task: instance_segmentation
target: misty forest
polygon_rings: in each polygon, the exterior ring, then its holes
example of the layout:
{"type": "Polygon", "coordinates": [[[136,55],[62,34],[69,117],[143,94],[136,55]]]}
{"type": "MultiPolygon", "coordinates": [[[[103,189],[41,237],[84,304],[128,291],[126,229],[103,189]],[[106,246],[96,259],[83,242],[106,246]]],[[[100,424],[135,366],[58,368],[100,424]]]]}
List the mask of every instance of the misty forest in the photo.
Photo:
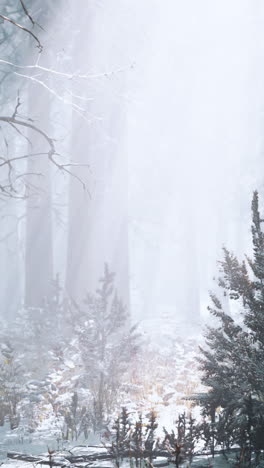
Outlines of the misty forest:
{"type": "Polygon", "coordinates": [[[264,2],[260,0],[0,0],[0,415],[0,464],[5,468],[36,468],[42,466],[67,468],[188,468],[264,467],[264,2]]]}

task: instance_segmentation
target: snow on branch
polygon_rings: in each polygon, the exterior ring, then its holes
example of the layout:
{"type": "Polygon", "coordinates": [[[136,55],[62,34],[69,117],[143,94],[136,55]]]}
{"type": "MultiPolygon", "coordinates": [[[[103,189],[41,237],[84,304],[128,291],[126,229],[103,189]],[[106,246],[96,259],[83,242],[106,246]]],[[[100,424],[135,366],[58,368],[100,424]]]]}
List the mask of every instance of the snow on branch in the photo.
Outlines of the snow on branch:
{"type": "MultiPolygon", "coordinates": [[[[46,152],[28,153],[23,155],[10,157],[8,156],[0,156],[0,169],[7,167],[8,171],[8,184],[0,184],[0,190],[5,197],[18,198],[25,198],[26,194],[19,195],[15,187],[15,184],[17,180],[27,176],[27,173],[17,174],[14,165],[16,162],[34,157],[39,157],[46,156],[57,169],[68,174],[80,182],[84,190],[87,190],[85,182],[76,174],[70,169],[73,167],[78,167],[82,166],[89,167],[88,165],[68,162],[69,163],[59,163],[56,157],[60,156],[55,147],[55,140],[49,136],[46,132],[34,124],[34,122],[30,119],[24,120],[18,116],[18,110],[21,105],[20,99],[18,94],[17,102],[13,114],[9,116],[0,116],[0,121],[8,125],[31,144],[30,139],[21,132],[21,128],[29,129],[41,136],[41,138],[48,144],[48,149],[46,152]]],[[[5,147],[9,147],[7,143],[5,147]]]]}
{"type": "Polygon", "coordinates": [[[42,71],[53,75],[57,75],[70,80],[81,79],[81,80],[92,79],[103,78],[103,77],[107,78],[134,68],[134,64],[131,64],[126,67],[121,67],[115,70],[109,71],[104,71],[96,73],[79,73],[75,72],[71,73],[64,72],[54,69],[41,66],[37,63],[33,65],[20,65],[0,58],[0,63],[11,66],[18,69],[26,69],[31,70],[42,71]]]}

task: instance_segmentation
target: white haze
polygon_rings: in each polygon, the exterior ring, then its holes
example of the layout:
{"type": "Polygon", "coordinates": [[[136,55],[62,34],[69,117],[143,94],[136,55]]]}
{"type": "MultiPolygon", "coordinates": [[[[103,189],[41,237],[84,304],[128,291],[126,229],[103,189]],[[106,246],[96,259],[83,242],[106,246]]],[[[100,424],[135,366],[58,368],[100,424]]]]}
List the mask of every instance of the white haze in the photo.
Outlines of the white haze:
{"type": "Polygon", "coordinates": [[[199,289],[202,312],[208,299],[207,289],[213,287],[212,280],[216,267],[216,261],[221,258],[221,248],[224,243],[240,255],[247,249],[250,218],[250,205],[252,190],[257,188],[262,194],[263,142],[263,62],[264,54],[263,27],[264,11],[262,2],[236,1],[187,1],[143,2],[148,5],[151,16],[145,19],[146,41],[137,57],[131,99],[127,106],[128,118],[126,145],[129,156],[130,180],[131,240],[136,253],[132,250],[131,258],[134,283],[144,296],[145,285],[149,286],[145,300],[150,311],[160,313],[165,306],[176,309],[175,298],[178,294],[181,298],[193,293],[193,289],[199,289]],[[192,237],[187,236],[190,228],[192,237]]]}
{"type": "MultiPolygon", "coordinates": [[[[264,69],[264,6],[262,1],[246,0],[115,0],[93,1],[75,0],[71,6],[70,31],[52,31],[50,40],[56,57],[64,57],[51,63],[54,68],[101,75],[88,80],[83,80],[75,92],[92,99],[87,106],[91,122],[84,121],[66,106],[64,112],[57,112],[62,104],[54,102],[54,120],[60,121],[61,134],[64,138],[60,151],[90,165],[88,181],[91,198],[75,187],[82,199],[74,208],[78,223],[75,235],[75,244],[80,244],[81,251],[75,259],[73,292],[81,295],[86,287],[93,290],[106,260],[116,273],[121,295],[129,297],[132,315],[138,319],[148,316],[162,316],[165,312],[183,319],[198,320],[199,313],[206,314],[207,292],[212,286],[223,243],[241,255],[249,249],[250,205],[252,191],[257,188],[263,197],[264,69]],[[128,295],[124,268],[125,262],[128,272],[128,295]],[[84,238],[80,226],[80,219],[83,224],[84,238]],[[128,260],[124,259],[128,245],[128,260]]],[[[55,238],[55,271],[60,270],[64,279],[67,260],[67,229],[59,229],[54,221],[53,231],[55,238]]],[[[61,183],[56,180],[54,184],[64,203],[69,202],[64,179],[61,183]]],[[[45,55],[39,63],[45,66],[45,55]]],[[[59,21],[61,10],[53,24],[59,21]]]]}

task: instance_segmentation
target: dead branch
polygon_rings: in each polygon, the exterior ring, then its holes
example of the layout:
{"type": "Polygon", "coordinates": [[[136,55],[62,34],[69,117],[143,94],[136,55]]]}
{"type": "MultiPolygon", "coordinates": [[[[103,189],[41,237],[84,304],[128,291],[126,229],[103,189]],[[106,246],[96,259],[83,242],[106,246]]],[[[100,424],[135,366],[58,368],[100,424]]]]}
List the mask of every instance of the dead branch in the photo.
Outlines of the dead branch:
{"type": "Polygon", "coordinates": [[[45,72],[52,75],[57,75],[63,78],[66,78],[70,80],[84,80],[91,79],[110,78],[118,74],[125,72],[134,68],[134,64],[133,63],[127,66],[110,71],[104,71],[96,73],[69,73],[41,66],[37,63],[33,65],[20,65],[0,58],[0,63],[11,66],[18,69],[38,70],[39,71],[45,72]]]}
{"type": "Polygon", "coordinates": [[[85,115],[86,111],[86,109],[72,102],[72,101],[65,98],[59,94],[52,88],[48,86],[45,82],[39,79],[34,76],[31,76],[20,73],[14,72],[14,74],[23,78],[25,78],[31,81],[36,83],[40,86],[47,90],[51,95],[55,96],[55,98],[67,105],[69,105],[73,110],[75,112],[81,117],[89,124],[93,121],[90,119],[88,120],[85,115]]]}
{"type": "Polygon", "coordinates": [[[21,105],[20,96],[19,97],[19,92],[18,90],[17,97],[17,101],[14,112],[12,116],[12,118],[16,118],[18,114],[18,109],[21,105]]]}
{"type": "MultiPolygon", "coordinates": [[[[21,198],[17,195],[15,195],[17,192],[14,186],[13,179],[13,174],[15,171],[13,164],[20,160],[27,159],[31,157],[47,156],[53,165],[59,170],[70,175],[72,177],[78,180],[81,184],[84,190],[87,190],[85,182],[76,174],[69,169],[72,167],[79,167],[81,164],[68,162],[69,163],[60,163],[56,160],[56,156],[60,156],[55,147],[55,141],[46,133],[31,122],[22,120],[17,117],[18,103],[12,116],[0,116],[0,121],[7,123],[12,128],[18,132],[18,133],[26,138],[20,131],[19,127],[30,129],[37,133],[45,140],[49,148],[47,152],[35,153],[29,153],[21,156],[7,157],[0,156],[0,168],[7,167],[8,169],[8,185],[0,185],[0,190],[4,196],[12,195],[12,197],[21,198]]],[[[16,180],[22,177],[22,175],[16,176],[16,180]]],[[[82,166],[89,167],[88,165],[82,163],[82,166]]]]}
{"type": "Polygon", "coordinates": [[[5,122],[12,126],[12,124],[24,127],[31,129],[42,136],[46,141],[49,145],[50,149],[48,153],[49,158],[52,158],[56,153],[55,147],[53,139],[49,137],[46,133],[31,123],[17,118],[18,117],[8,116],[0,116],[0,121],[5,122]]]}
{"type": "Polygon", "coordinates": [[[20,0],[20,3],[25,14],[29,19],[34,27],[35,23],[35,22],[29,13],[25,5],[23,0],[20,0]]]}
{"type": "Polygon", "coordinates": [[[37,47],[39,50],[39,52],[42,52],[43,48],[43,47],[39,39],[38,38],[32,31],[10,18],[0,14],[0,18],[4,21],[8,22],[12,24],[16,27],[22,30],[32,36],[37,43],[37,47]]]}
{"type": "MultiPolygon", "coordinates": [[[[49,160],[58,170],[68,174],[78,180],[81,184],[84,190],[88,191],[84,182],[79,176],[71,171],[71,167],[80,165],[69,162],[65,163],[60,163],[57,158],[59,155],[56,150],[55,145],[55,140],[35,124],[33,120],[29,118],[24,118],[19,113],[19,109],[21,105],[19,93],[18,93],[16,106],[12,115],[8,116],[0,116],[0,122],[4,123],[28,141],[29,145],[32,146],[30,139],[23,133],[22,129],[30,129],[44,139],[48,147],[47,151],[42,153],[35,153],[31,151],[27,154],[20,156],[9,156],[9,146],[4,134],[4,142],[6,146],[6,156],[0,156],[0,169],[6,168],[4,183],[0,184],[0,194],[5,198],[15,198],[22,199],[27,197],[27,194],[20,195],[18,191],[16,182],[20,180],[25,188],[29,182],[25,179],[28,174],[24,171],[17,171],[16,162],[33,157],[39,157],[46,156],[49,160]]],[[[39,80],[37,76],[30,76],[15,72],[15,74],[22,77],[35,82],[39,85],[43,87],[57,98],[67,104],[71,104],[72,109],[86,120],[86,110],[77,104],[72,102],[73,95],[70,101],[66,99],[51,88],[43,80],[39,80]]],[[[0,14],[0,18],[4,22],[8,22],[31,36],[35,41],[40,52],[44,49],[38,37],[29,29],[8,16],[0,14]]],[[[23,11],[25,15],[34,27],[37,24],[29,12],[25,4],[24,0],[19,0],[23,11]]],[[[0,62],[18,68],[24,68],[11,63],[1,59],[0,62]]],[[[51,70],[44,68],[38,66],[38,59],[34,68],[38,68],[46,72],[51,72],[51,70]]],[[[55,71],[54,74],[69,78],[70,75],[55,71]]],[[[83,163],[82,166],[90,167],[83,163]]],[[[76,99],[80,99],[79,95],[76,99]]],[[[21,184],[18,186],[21,188],[21,184]]]]}

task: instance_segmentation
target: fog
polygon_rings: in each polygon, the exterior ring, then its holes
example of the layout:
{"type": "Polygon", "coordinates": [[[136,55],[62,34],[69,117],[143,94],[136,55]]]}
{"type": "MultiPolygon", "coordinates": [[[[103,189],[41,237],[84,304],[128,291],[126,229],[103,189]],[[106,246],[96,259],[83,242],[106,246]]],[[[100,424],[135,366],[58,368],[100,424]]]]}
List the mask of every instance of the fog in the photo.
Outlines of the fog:
{"type": "Polygon", "coordinates": [[[0,456],[20,468],[28,468],[28,463],[64,466],[117,467],[132,465],[149,467],[191,465],[194,455],[207,454],[201,463],[213,466],[207,455],[220,449],[242,466],[260,466],[263,454],[264,411],[263,407],[264,305],[263,159],[264,147],[264,0],[0,0],[0,275],[0,456]]]}
{"type": "Polygon", "coordinates": [[[263,145],[263,44],[262,33],[263,9],[260,2],[203,2],[152,2],[152,25],[147,18],[144,27],[146,35],[131,78],[132,97],[127,105],[128,119],[126,140],[129,162],[130,185],[129,189],[130,199],[131,280],[135,289],[140,289],[145,302],[142,310],[160,314],[166,307],[178,315],[192,306],[192,312],[185,312],[197,317],[199,310],[198,301],[200,296],[200,313],[204,314],[208,288],[213,288],[212,279],[216,270],[216,261],[221,259],[221,248],[223,244],[242,255],[247,248],[249,225],[251,192],[255,188],[262,190],[261,173],[263,145]]]}
{"type": "MultiPolygon", "coordinates": [[[[214,286],[212,279],[218,269],[216,263],[221,257],[221,249],[224,244],[241,255],[247,250],[250,225],[250,202],[253,189],[262,190],[263,112],[263,43],[262,32],[263,8],[260,2],[210,2],[146,1],[141,4],[127,1],[113,5],[98,4],[91,32],[86,32],[93,46],[91,54],[92,70],[99,74],[102,70],[109,74],[107,78],[93,84],[97,98],[93,100],[94,115],[100,114],[100,123],[91,125],[89,132],[96,142],[96,156],[91,155],[92,183],[96,185],[90,203],[95,211],[88,229],[93,243],[91,269],[99,272],[105,258],[119,275],[123,295],[124,275],[128,275],[131,313],[139,319],[169,313],[181,320],[198,319],[199,314],[206,314],[208,290],[214,286]],[[105,178],[102,183],[102,170],[105,178]]],[[[76,266],[76,275],[85,276],[85,268],[76,266]]],[[[83,54],[87,51],[82,50],[79,62],[86,63],[83,54]]],[[[86,146],[82,136],[77,145],[86,146]]]]}
{"type": "MultiPolygon", "coordinates": [[[[26,201],[29,212],[37,205],[42,206],[37,215],[22,220],[15,237],[8,238],[15,250],[20,246],[15,268],[4,245],[5,270],[11,269],[7,287],[1,287],[4,309],[10,307],[9,292],[15,286],[16,307],[26,302],[25,284],[43,283],[36,295],[45,297],[48,278],[59,273],[65,293],[76,299],[95,289],[105,261],[116,272],[117,286],[133,317],[139,320],[168,314],[180,321],[199,321],[199,316],[205,316],[209,289],[213,288],[222,246],[226,245],[242,256],[248,249],[250,226],[250,200],[254,188],[262,194],[264,45],[262,30],[264,15],[262,2],[239,0],[215,2],[207,1],[145,0],[141,2],[129,0],[112,2],[79,0],[68,4],[66,15],[62,1],[53,10],[53,15],[45,19],[45,32],[40,33],[44,48],[40,55],[30,42],[26,53],[23,43],[17,43],[21,54],[12,61],[23,69],[5,65],[14,75],[10,107],[14,102],[14,91],[20,88],[25,104],[57,142],[60,161],[69,158],[79,179],[68,174],[59,177],[57,167],[48,167],[51,194],[46,193],[38,202],[26,201]],[[52,206],[53,211],[51,225],[42,223],[52,206]],[[33,86],[32,102],[26,100],[26,92],[33,86]],[[22,67],[36,64],[49,70],[22,67]],[[25,272],[24,259],[30,257],[25,272]],[[50,110],[43,111],[44,101],[50,110]],[[44,113],[51,115],[45,123],[44,113]]],[[[24,213],[21,202],[13,208],[16,213],[24,213]]],[[[5,215],[5,228],[8,232],[10,222],[5,215]]],[[[2,58],[11,61],[8,49],[2,58]]],[[[17,149],[22,149],[24,143],[17,140],[17,149]]],[[[38,136],[35,147],[42,145],[38,136]]]]}

